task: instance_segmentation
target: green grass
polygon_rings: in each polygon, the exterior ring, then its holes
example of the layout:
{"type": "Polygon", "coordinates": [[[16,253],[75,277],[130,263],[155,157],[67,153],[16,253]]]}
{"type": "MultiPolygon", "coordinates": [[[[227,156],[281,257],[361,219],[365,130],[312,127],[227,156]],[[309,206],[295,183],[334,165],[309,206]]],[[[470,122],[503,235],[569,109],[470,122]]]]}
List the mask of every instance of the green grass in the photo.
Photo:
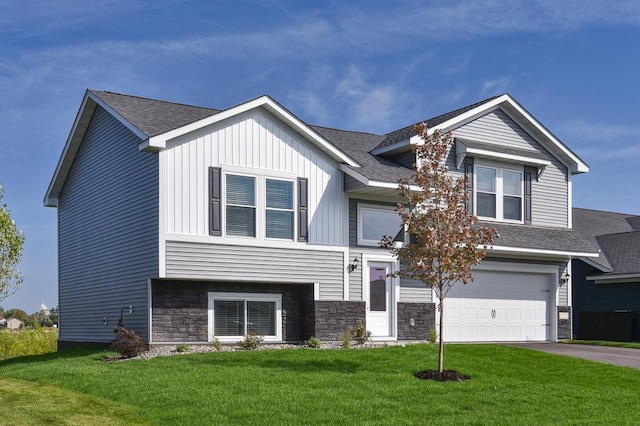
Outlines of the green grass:
{"type": "Polygon", "coordinates": [[[35,329],[25,329],[15,332],[4,330],[0,331],[0,360],[27,355],[36,355],[54,352],[57,350],[58,330],[54,328],[39,328],[35,329]]]}
{"type": "Polygon", "coordinates": [[[622,347],[627,348],[640,349],[640,343],[636,342],[623,342],[601,341],[577,340],[570,340],[565,343],[588,345],[601,346],[622,347]]]}
{"type": "MultiPolygon", "coordinates": [[[[355,350],[278,350],[239,352],[216,352],[120,362],[103,362],[101,353],[84,351],[12,359],[0,363],[0,378],[36,382],[64,391],[110,402],[124,413],[115,417],[114,423],[125,422],[128,416],[147,420],[152,424],[506,424],[640,424],[640,411],[636,408],[640,389],[640,371],[519,348],[491,345],[447,345],[445,367],[458,370],[473,377],[469,382],[439,383],[414,379],[413,372],[437,366],[437,345],[412,345],[402,347],[355,350]]],[[[11,409],[1,417],[14,422],[11,409]]]]}

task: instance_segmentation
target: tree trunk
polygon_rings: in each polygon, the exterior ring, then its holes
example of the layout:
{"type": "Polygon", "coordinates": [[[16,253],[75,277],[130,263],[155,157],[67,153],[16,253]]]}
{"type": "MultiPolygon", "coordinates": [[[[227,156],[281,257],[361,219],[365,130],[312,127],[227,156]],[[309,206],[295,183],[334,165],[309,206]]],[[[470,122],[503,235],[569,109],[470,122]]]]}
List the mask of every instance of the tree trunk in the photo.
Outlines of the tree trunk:
{"type": "Polygon", "coordinates": [[[439,331],[439,349],[438,366],[438,370],[441,374],[444,368],[444,348],[443,335],[444,301],[441,296],[439,303],[439,307],[440,311],[439,316],[440,316],[439,331]]]}

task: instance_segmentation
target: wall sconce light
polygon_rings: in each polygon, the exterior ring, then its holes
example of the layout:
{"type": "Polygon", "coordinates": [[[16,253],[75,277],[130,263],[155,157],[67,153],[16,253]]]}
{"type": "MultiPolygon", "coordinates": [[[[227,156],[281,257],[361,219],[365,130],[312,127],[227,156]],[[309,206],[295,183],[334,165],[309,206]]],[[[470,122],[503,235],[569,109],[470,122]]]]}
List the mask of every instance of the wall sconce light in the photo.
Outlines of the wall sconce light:
{"type": "Polygon", "coordinates": [[[358,268],[359,264],[359,260],[357,256],[356,256],[352,262],[352,263],[348,265],[348,268],[349,272],[353,272],[354,271],[358,268]]]}
{"type": "Polygon", "coordinates": [[[565,285],[569,282],[570,276],[568,272],[566,270],[563,275],[559,278],[559,285],[561,286],[565,285]]]}
{"type": "Polygon", "coordinates": [[[120,327],[124,327],[124,311],[128,309],[128,313],[130,316],[133,312],[133,306],[131,305],[129,305],[122,308],[121,311],[118,323],[119,328],[120,327]]]}

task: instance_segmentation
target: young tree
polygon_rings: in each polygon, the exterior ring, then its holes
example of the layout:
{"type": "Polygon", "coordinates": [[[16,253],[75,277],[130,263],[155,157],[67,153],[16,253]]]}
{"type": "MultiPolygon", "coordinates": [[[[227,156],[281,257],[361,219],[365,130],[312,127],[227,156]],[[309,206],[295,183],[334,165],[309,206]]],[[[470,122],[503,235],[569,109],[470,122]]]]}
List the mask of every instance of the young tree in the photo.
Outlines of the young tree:
{"type": "MultiPolygon", "coordinates": [[[[416,124],[416,130],[424,142],[413,147],[418,159],[418,166],[411,179],[400,180],[399,192],[407,204],[397,203],[397,210],[407,230],[412,237],[410,243],[399,248],[395,247],[392,251],[400,261],[402,268],[395,275],[416,280],[434,289],[439,300],[437,308],[439,312],[439,346],[438,371],[441,375],[444,370],[444,346],[443,342],[444,302],[447,294],[454,284],[458,282],[465,284],[473,280],[472,267],[480,263],[497,234],[494,229],[476,226],[477,218],[466,209],[469,198],[467,187],[467,178],[457,178],[451,175],[446,164],[446,157],[454,142],[450,132],[443,136],[439,130],[429,134],[426,124],[416,124]],[[420,190],[411,189],[416,185],[420,190]]],[[[384,237],[382,246],[391,247],[392,243],[389,237],[384,237]]]]}
{"type": "Polygon", "coordinates": [[[11,216],[6,204],[2,204],[3,192],[2,184],[0,186],[0,301],[14,293],[22,282],[22,277],[17,267],[21,259],[22,250],[24,242],[24,237],[17,227],[11,216]]]}

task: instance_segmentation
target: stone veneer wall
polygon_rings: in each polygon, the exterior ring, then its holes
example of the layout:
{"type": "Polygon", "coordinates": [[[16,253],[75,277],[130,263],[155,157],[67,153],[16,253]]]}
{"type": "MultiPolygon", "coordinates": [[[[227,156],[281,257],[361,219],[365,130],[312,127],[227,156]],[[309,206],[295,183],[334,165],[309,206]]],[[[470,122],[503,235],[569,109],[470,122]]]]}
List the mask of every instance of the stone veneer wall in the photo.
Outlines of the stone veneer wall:
{"type": "Polygon", "coordinates": [[[366,302],[362,301],[315,301],[315,329],[314,336],[321,340],[332,341],[339,341],[341,334],[347,330],[353,329],[358,321],[366,324],[366,302]]]}
{"type": "Polygon", "coordinates": [[[152,343],[174,342],[199,342],[204,343],[208,341],[208,292],[265,293],[282,294],[282,317],[283,341],[303,341],[312,335],[314,324],[313,284],[291,284],[231,283],[185,281],[163,281],[152,282],[152,343]]]}
{"type": "Polygon", "coordinates": [[[567,306],[557,306],[557,313],[558,316],[557,321],[557,339],[559,340],[568,339],[572,339],[571,330],[571,321],[572,323],[571,314],[571,307],[567,306]],[[569,318],[565,320],[560,319],[560,312],[566,312],[569,314],[569,318]]]}
{"type": "Polygon", "coordinates": [[[435,328],[435,303],[415,303],[397,302],[397,336],[398,340],[429,340],[431,330],[435,328]]]}

